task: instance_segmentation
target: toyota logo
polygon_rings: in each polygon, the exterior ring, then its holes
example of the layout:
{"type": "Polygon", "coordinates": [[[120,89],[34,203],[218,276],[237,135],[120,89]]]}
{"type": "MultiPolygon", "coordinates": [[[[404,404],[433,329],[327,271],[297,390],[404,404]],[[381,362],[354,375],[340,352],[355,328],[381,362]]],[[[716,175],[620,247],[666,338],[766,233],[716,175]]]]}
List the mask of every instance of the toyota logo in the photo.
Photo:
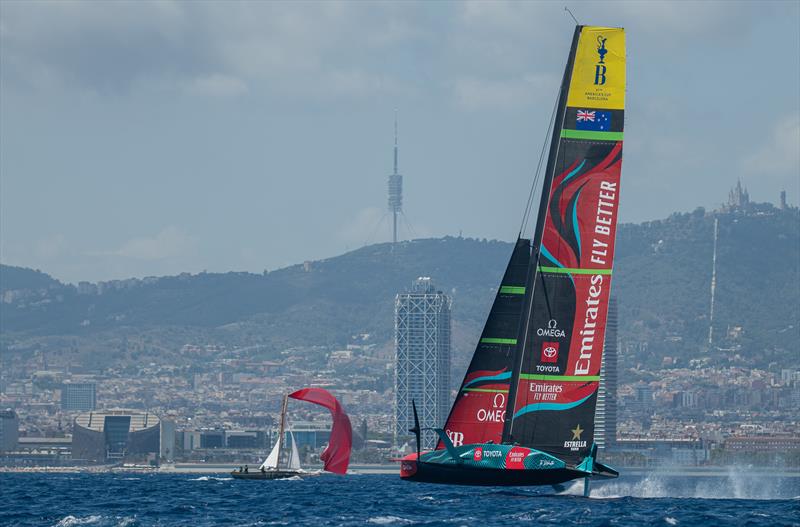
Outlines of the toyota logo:
{"type": "Polygon", "coordinates": [[[554,347],[550,346],[545,348],[544,347],[543,354],[548,358],[552,358],[556,356],[558,352],[558,350],[554,347]]]}

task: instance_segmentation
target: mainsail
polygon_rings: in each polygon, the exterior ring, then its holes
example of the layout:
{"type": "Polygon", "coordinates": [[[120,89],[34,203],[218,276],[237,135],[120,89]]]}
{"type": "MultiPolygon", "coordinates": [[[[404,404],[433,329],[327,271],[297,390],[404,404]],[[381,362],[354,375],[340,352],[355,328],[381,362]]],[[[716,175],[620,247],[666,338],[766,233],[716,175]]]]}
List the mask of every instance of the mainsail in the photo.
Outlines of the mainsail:
{"type": "Polygon", "coordinates": [[[278,435],[277,434],[276,442],[272,450],[260,467],[260,469],[267,470],[267,469],[276,470],[280,462],[285,429],[288,398],[285,394],[282,401],[282,403],[278,435]]]}
{"type": "Polygon", "coordinates": [[[518,361],[513,374],[508,412],[503,441],[533,447],[572,462],[585,458],[592,446],[595,410],[611,280],[619,197],[625,98],[625,37],[622,28],[580,27],[576,29],[562,85],[546,171],[529,273],[534,285],[532,295],[528,299],[526,322],[518,348],[518,361]]]}
{"type": "Polygon", "coordinates": [[[553,485],[580,478],[584,479],[584,496],[589,496],[589,479],[618,477],[619,473],[596,459],[597,448],[592,441],[612,271],[619,197],[625,98],[625,37],[622,28],[576,26],[554,116],[552,139],[545,169],[536,226],[530,241],[523,238],[531,205],[529,201],[518,239],[470,364],[443,430],[434,428],[440,439],[437,449],[426,453],[420,450],[422,429],[415,413],[417,451],[401,458],[400,477],[410,481],[473,485],[553,485]]]}
{"type": "Polygon", "coordinates": [[[577,26],[559,96],[536,229],[532,240],[518,239],[485,326],[444,428],[453,445],[494,442],[535,448],[575,464],[588,455],[592,446],[595,409],[610,287],[618,207],[624,116],[625,74],[625,38],[623,29],[577,26]]]}
{"type": "Polygon", "coordinates": [[[270,470],[277,469],[279,460],[279,456],[281,448],[281,442],[280,437],[268,456],[262,464],[261,463],[260,469],[270,470]]]}
{"type": "Polygon", "coordinates": [[[319,458],[324,462],[324,470],[340,474],[346,474],[349,462],[352,440],[352,430],[350,421],[341,405],[333,395],[321,388],[305,388],[289,394],[289,397],[313,403],[327,408],[331,413],[333,421],[329,443],[319,458]]]}
{"type": "MultiPolygon", "coordinates": [[[[530,240],[519,238],[516,244],[475,351],[445,425],[444,429],[455,446],[492,441],[496,443],[501,442],[509,389],[516,356],[517,342],[525,296],[530,259],[530,240]]],[[[438,448],[445,448],[440,440],[438,448]]]]}

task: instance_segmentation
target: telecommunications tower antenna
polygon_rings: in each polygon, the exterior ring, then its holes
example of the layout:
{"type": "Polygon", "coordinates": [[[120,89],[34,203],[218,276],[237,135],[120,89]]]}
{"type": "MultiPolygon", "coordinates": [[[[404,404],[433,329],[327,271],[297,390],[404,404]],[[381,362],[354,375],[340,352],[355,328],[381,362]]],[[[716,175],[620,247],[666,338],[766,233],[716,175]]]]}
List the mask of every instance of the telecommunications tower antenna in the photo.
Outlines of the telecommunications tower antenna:
{"type": "Polygon", "coordinates": [[[397,110],[395,110],[394,133],[394,169],[392,174],[388,178],[388,208],[393,217],[393,243],[397,243],[397,226],[398,214],[402,214],[402,176],[398,172],[398,131],[397,110]]]}
{"type": "Polygon", "coordinates": [[[716,279],[717,259],[718,227],[718,217],[715,216],[714,221],[713,251],[712,262],[712,271],[710,293],[710,306],[709,321],[708,344],[709,348],[711,348],[713,341],[714,308],[715,300],[716,279]]]}

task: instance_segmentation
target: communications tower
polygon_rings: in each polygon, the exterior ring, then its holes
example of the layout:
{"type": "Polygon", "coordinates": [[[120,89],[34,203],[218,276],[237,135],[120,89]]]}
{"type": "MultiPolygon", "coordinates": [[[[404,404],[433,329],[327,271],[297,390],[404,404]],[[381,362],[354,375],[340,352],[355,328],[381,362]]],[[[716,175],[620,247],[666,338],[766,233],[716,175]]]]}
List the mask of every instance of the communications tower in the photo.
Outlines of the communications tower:
{"type": "Polygon", "coordinates": [[[398,173],[398,135],[397,112],[395,110],[394,133],[394,169],[392,174],[388,178],[388,208],[393,217],[393,243],[397,243],[397,226],[398,214],[402,214],[402,175],[398,173]]]}

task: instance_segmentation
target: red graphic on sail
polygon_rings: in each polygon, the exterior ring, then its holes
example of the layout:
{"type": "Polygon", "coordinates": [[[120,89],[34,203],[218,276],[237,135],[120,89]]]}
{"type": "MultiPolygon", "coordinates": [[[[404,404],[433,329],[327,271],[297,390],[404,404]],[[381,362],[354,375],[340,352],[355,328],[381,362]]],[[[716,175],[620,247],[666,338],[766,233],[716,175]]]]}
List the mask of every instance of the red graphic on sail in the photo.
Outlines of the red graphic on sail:
{"type": "MultiPolygon", "coordinates": [[[[505,419],[508,389],[511,373],[506,370],[491,371],[479,370],[467,374],[456,402],[453,407],[444,429],[454,446],[460,446],[464,444],[481,443],[489,441],[500,442],[505,419]]],[[[437,448],[445,448],[440,441],[437,448]]]]}
{"type": "Polygon", "coordinates": [[[349,419],[341,405],[335,397],[326,390],[319,388],[305,388],[289,394],[291,398],[308,402],[322,406],[330,410],[333,420],[329,444],[319,458],[324,462],[324,470],[338,474],[346,474],[349,463],[352,441],[352,427],[349,419]]]}

